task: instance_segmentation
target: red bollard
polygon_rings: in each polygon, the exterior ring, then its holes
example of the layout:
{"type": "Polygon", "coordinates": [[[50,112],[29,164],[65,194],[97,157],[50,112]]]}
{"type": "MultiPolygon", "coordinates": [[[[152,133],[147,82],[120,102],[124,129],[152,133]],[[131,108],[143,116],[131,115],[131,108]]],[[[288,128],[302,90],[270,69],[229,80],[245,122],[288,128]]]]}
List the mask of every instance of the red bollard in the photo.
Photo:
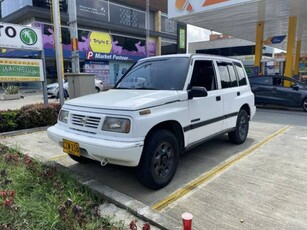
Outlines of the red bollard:
{"type": "Polygon", "coordinates": [[[183,226],[183,230],[191,230],[192,228],[192,221],[193,215],[190,213],[187,212],[182,214],[183,226]]]}

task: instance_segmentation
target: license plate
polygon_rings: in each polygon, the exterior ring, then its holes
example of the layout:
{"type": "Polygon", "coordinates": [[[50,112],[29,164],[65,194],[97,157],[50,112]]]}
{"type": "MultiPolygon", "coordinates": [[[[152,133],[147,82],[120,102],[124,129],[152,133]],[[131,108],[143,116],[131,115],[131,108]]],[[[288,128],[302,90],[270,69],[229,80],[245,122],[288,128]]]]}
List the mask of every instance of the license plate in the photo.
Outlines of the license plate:
{"type": "Polygon", "coordinates": [[[76,156],[80,157],[80,150],[79,143],[78,143],[71,141],[63,139],[63,152],[76,156]]]}

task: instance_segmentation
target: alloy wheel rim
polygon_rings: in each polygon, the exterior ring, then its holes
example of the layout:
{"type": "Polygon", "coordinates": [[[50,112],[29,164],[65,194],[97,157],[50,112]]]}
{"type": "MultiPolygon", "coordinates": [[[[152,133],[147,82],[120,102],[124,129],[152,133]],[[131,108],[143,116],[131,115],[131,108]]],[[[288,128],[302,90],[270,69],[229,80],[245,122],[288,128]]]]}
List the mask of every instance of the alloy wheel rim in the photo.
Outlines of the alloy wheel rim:
{"type": "Polygon", "coordinates": [[[303,107],[306,112],[307,110],[307,100],[305,100],[303,104],[303,107]]]}
{"type": "Polygon", "coordinates": [[[169,174],[174,163],[173,164],[174,154],[174,150],[171,144],[167,142],[164,142],[160,144],[156,151],[154,155],[154,159],[152,165],[154,173],[157,178],[164,178],[169,175],[169,174]]]}

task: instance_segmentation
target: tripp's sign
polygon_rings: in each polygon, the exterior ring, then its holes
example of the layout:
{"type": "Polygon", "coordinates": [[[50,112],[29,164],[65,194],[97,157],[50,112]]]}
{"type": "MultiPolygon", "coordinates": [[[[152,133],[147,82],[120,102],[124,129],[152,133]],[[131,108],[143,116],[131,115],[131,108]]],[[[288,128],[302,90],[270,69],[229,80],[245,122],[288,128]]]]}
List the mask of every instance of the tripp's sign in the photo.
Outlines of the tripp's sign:
{"type": "Polygon", "coordinates": [[[18,49],[33,50],[43,50],[42,34],[41,30],[39,28],[35,28],[19,25],[4,23],[0,22],[0,48],[18,49]]]}

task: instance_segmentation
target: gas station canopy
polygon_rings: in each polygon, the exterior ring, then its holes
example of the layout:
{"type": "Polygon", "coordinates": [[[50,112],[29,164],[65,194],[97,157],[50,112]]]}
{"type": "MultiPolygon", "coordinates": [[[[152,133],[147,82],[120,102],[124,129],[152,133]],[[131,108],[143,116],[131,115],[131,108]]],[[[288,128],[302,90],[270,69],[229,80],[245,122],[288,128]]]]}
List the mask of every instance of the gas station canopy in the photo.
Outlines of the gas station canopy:
{"type": "Polygon", "coordinates": [[[265,44],[280,49],[287,50],[287,44],[289,17],[296,16],[296,40],[301,40],[301,53],[307,53],[307,0],[168,0],[168,14],[170,18],[176,19],[185,23],[226,34],[250,41],[256,42],[256,26],[258,22],[264,22],[264,32],[263,39],[265,44]]]}

